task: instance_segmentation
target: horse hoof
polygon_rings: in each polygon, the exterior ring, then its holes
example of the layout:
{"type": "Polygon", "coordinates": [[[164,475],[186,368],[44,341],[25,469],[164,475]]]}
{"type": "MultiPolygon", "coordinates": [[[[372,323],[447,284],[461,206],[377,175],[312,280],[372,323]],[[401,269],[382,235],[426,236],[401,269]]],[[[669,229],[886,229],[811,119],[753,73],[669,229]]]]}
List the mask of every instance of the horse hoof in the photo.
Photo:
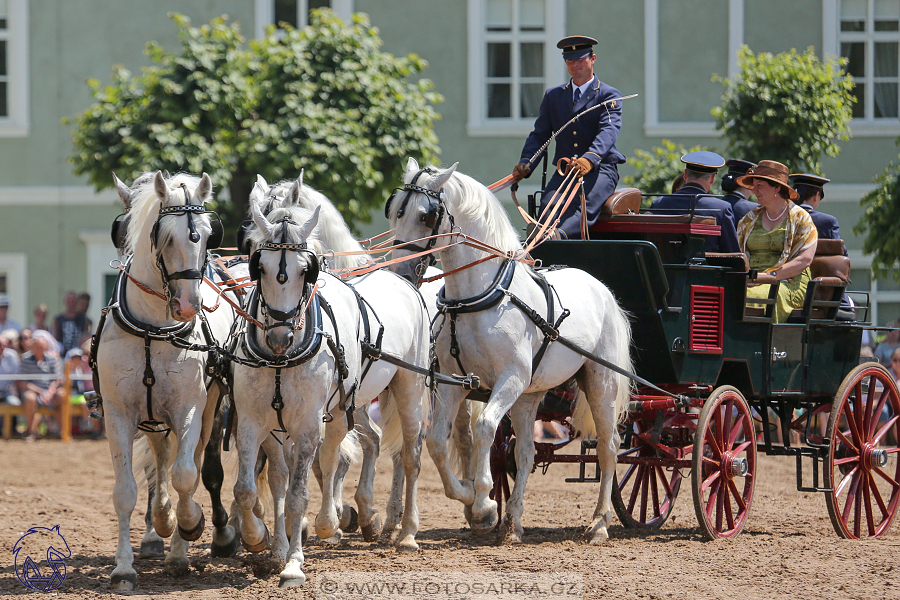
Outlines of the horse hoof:
{"type": "Polygon", "coordinates": [[[339,528],[334,535],[328,538],[324,539],[319,538],[322,544],[331,545],[339,545],[342,539],[343,535],[342,531],[339,528]]]}
{"type": "Polygon", "coordinates": [[[344,504],[342,508],[340,523],[339,528],[346,533],[351,533],[357,531],[359,527],[358,514],[356,510],[348,504],[344,504]]]}
{"type": "Polygon", "coordinates": [[[153,540],[155,541],[143,542],[141,544],[138,557],[141,559],[149,559],[160,558],[165,555],[165,549],[163,540],[153,540]]]}
{"type": "Polygon", "coordinates": [[[471,503],[470,505],[464,505],[464,516],[468,525],[471,527],[473,520],[473,511],[471,503]]]}
{"type": "Polygon", "coordinates": [[[510,525],[508,519],[506,518],[501,522],[500,537],[503,543],[512,545],[521,544],[524,534],[524,530],[517,530],[514,526],[510,525]]]}
{"type": "Polygon", "coordinates": [[[192,529],[188,530],[183,529],[179,523],[178,527],[178,531],[181,538],[185,541],[192,542],[200,538],[203,533],[205,526],[205,516],[201,511],[201,516],[197,524],[192,529]]]}
{"type": "Polygon", "coordinates": [[[238,535],[232,535],[231,540],[224,543],[217,543],[215,536],[211,544],[211,556],[215,558],[227,558],[232,556],[236,553],[238,546],[238,535]]]}
{"type": "Polygon", "coordinates": [[[366,525],[362,525],[361,530],[362,535],[365,541],[370,542],[376,541],[380,536],[383,526],[380,515],[376,514],[370,523],[366,525]]]}
{"type": "Polygon", "coordinates": [[[266,527],[264,530],[264,536],[262,540],[256,544],[250,544],[241,536],[241,543],[246,551],[253,553],[258,553],[268,548],[269,542],[269,533],[266,527]]]}
{"type": "Polygon", "coordinates": [[[279,588],[287,588],[296,587],[301,585],[305,583],[306,579],[305,575],[302,575],[298,577],[289,577],[281,576],[279,582],[279,588]]]}
{"type": "Polygon", "coordinates": [[[405,553],[416,553],[419,549],[418,545],[415,540],[414,536],[410,535],[403,540],[397,544],[396,548],[398,552],[405,553]]]}
{"type": "Polygon", "coordinates": [[[181,557],[172,559],[171,553],[164,565],[164,571],[171,576],[178,577],[183,577],[189,575],[189,567],[190,565],[188,559],[181,557]]]}
{"type": "Polygon", "coordinates": [[[114,574],[111,576],[110,583],[112,589],[119,592],[128,592],[133,590],[136,584],[136,573],[132,573],[128,574],[114,574]]]}
{"type": "Polygon", "coordinates": [[[482,517],[475,517],[473,514],[473,520],[471,523],[471,530],[476,535],[484,535],[493,531],[496,527],[499,520],[496,511],[490,511],[482,517]]]}
{"type": "Polygon", "coordinates": [[[590,537],[589,542],[590,545],[602,545],[608,542],[609,537],[606,528],[601,528],[592,534],[589,532],[590,537]]]}

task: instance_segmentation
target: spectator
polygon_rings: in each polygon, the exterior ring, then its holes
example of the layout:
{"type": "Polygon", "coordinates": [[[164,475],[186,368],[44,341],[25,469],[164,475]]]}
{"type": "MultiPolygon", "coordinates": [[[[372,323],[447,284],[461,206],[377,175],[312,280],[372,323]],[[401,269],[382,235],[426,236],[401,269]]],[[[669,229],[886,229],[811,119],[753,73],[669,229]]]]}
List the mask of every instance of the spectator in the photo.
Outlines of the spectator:
{"type": "Polygon", "coordinates": [[[890,362],[890,369],[893,376],[900,386],[900,348],[897,348],[892,352],[890,362]]]}
{"type": "Polygon", "coordinates": [[[51,331],[48,325],[46,322],[49,310],[47,304],[42,303],[34,307],[33,314],[35,320],[29,327],[32,331],[39,330],[51,331]]]}
{"type": "Polygon", "coordinates": [[[900,329],[896,329],[898,326],[898,321],[892,321],[887,324],[887,327],[896,328],[887,332],[885,340],[878,344],[875,350],[874,355],[878,360],[882,364],[889,367],[894,350],[900,347],[900,329]]]}
{"type": "Polygon", "coordinates": [[[59,379],[60,363],[58,359],[50,353],[50,341],[46,335],[35,335],[30,351],[21,357],[20,374],[25,375],[55,375],[56,379],[23,380],[19,382],[20,393],[25,409],[26,430],[23,437],[27,441],[34,441],[36,432],[41,420],[41,415],[37,412],[38,406],[48,406],[58,411],[62,401],[66,401],[64,387],[59,379]]]}
{"type": "Polygon", "coordinates": [[[77,312],[80,314],[85,316],[85,330],[89,335],[93,329],[91,320],[87,316],[91,299],[90,294],[86,292],[78,293],[77,304],[77,312]]]}
{"type": "Polygon", "coordinates": [[[22,330],[18,337],[17,350],[20,356],[20,357],[26,353],[31,351],[31,348],[33,340],[33,331],[27,328],[22,330]]]}
{"type": "Polygon", "coordinates": [[[7,294],[0,294],[0,331],[11,329],[13,329],[17,332],[21,332],[21,326],[15,321],[8,318],[9,300],[7,294]]]}
{"type": "MultiPolygon", "coordinates": [[[[15,375],[19,374],[20,362],[20,358],[18,353],[14,346],[14,339],[17,340],[17,336],[15,330],[7,330],[0,333],[0,375],[15,375]]],[[[15,382],[11,380],[0,380],[0,403],[4,403],[16,406],[21,404],[15,382]]]]}
{"type": "Polygon", "coordinates": [[[85,393],[94,390],[93,379],[81,379],[81,376],[90,376],[92,372],[89,362],[90,341],[86,341],[81,347],[70,350],[65,357],[68,364],[71,378],[71,390],[70,401],[72,405],[77,405],[81,407],[82,415],[78,430],[79,434],[89,434],[94,440],[99,439],[102,432],[102,421],[90,418],[90,412],[84,397],[85,393]]]}
{"type": "Polygon", "coordinates": [[[64,300],[65,310],[54,318],[53,329],[53,336],[61,343],[63,355],[73,348],[79,347],[85,336],[89,334],[86,315],[78,312],[78,295],[72,290],[66,292],[64,300]]]}

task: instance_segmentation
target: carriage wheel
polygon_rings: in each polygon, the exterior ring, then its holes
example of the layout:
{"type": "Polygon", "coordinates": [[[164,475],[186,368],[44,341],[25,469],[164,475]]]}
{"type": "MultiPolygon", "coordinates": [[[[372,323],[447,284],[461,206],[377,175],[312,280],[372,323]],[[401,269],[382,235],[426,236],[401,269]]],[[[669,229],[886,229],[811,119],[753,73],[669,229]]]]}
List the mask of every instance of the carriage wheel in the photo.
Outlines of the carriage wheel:
{"type": "Polygon", "coordinates": [[[825,485],[833,490],[826,494],[826,504],[834,529],[839,536],[850,539],[879,537],[888,530],[896,511],[900,494],[900,461],[898,457],[898,436],[900,432],[900,395],[891,373],[881,364],[867,363],[855,367],[845,378],[836,394],[826,434],[830,442],[830,450],[824,476],[825,485]]]}
{"type": "Polygon", "coordinates": [[[504,503],[509,499],[516,475],[515,454],[515,439],[512,435],[512,428],[508,415],[502,419],[495,435],[495,439],[491,449],[490,458],[491,473],[494,485],[489,495],[490,498],[497,502],[498,517],[502,520],[504,503]]]}
{"type": "MultiPolygon", "coordinates": [[[[612,492],[612,504],[621,523],[628,528],[638,528],[655,529],[661,527],[671,514],[683,478],[680,470],[655,465],[647,463],[629,463],[617,465],[612,492]]],[[[634,424],[630,448],[619,452],[618,457],[643,458],[653,459],[662,456],[656,448],[638,437],[652,427],[652,423],[637,420],[634,424]]]]}
{"type": "Polygon", "coordinates": [[[737,537],[745,524],[750,507],[754,488],[756,467],[756,449],[753,422],[749,406],[740,392],[730,385],[715,389],[703,406],[698,422],[692,457],[692,483],[695,512],[702,531],[708,539],[737,537]]]}

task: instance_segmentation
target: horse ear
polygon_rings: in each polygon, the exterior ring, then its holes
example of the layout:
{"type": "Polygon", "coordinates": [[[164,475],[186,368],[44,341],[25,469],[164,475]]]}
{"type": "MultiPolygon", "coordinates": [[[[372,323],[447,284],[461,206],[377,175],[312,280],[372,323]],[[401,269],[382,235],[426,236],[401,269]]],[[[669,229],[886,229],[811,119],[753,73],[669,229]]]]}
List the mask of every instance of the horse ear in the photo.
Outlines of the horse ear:
{"type": "Polygon", "coordinates": [[[299,235],[303,240],[307,240],[317,224],[321,207],[322,206],[317,206],[314,211],[311,217],[300,229],[299,235]]]}
{"type": "Polygon", "coordinates": [[[131,190],[113,173],[114,184],[115,184],[120,199],[125,207],[126,211],[130,210],[131,204],[131,190]]]}
{"type": "Polygon", "coordinates": [[[166,204],[168,200],[168,188],[164,177],[162,171],[157,171],[154,177],[154,190],[162,204],[166,204]]]}
{"type": "Polygon", "coordinates": [[[293,183],[288,193],[286,205],[299,205],[300,195],[300,189],[302,185],[302,181],[299,179],[293,183]]]}
{"type": "Polygon", "coordinates": [[[448,181],[455,171],[458,165],[458,161],[444,171],[437,174],[432,180],[431,185],[434,189],[439,189],[448,181]]]}
{"type": "Polygon", "coordinates": [[[301,172],[297,180],[297,181],[299,185],[301,189],[303,185],[304,174],[305,170],[301,168],[301,172]]]}
{"type": "MultiPolygon", "coordinates": [[[[268,220],[262,212],[260,201],[254,198],[254,193],[251,193],[250,202],[250,212],[253,221],[260,230],[265,233],[266,237],[271,237],[271,234],[274,227],[268,220]]],[[[254,188],[255,193],[257,188],[254,188]]]]}
{"type": "Polygon", "coordinates": [[[419,171],[419,166],[417,162],[414,158],[410,157],[408,160],[406,168],[406,173],[415,172],[419,171]]]}
{"type": "Polygon", "coordinates": [[[195,199],[201,204],[205,203],[210,197],[212,189],[212,185],[210,177],[204,172],[202,175],[200,183],[194,194],[195,199]]]}
{"type": "Polygon", "coordinates": [[[259,185],[264,191],[268,189],[269,186],[267,182],[262,175],[258,174],[257,175],[256,185],[259,185]]]}
{"type": "Polygon", "coordinates": [[[168,170],[163,170],[163,174],[166,179],[170,179],[171,177],[171,176],[168,170]]]}
{"type": "Polygon", "coordinates": [[[264,199],[265,193],[268,186],[263,179],[263,183],[259,183],[261,178],[259,178],[251,190],[249,198],[249,203],[251,206],[256,203],[261,203],[264,199]]]}

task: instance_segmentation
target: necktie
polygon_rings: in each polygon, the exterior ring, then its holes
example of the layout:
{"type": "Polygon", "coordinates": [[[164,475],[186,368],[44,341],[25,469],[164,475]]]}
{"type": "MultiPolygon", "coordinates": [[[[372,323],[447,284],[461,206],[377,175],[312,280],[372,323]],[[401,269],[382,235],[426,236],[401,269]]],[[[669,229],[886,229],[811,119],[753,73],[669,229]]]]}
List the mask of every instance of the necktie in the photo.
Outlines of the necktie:
{"type": "Polygon", "coordinates": [[[573,105],[577,104],[582,94],[580,88],[576,88],[574,92],[574,98],[573,105]]]}

